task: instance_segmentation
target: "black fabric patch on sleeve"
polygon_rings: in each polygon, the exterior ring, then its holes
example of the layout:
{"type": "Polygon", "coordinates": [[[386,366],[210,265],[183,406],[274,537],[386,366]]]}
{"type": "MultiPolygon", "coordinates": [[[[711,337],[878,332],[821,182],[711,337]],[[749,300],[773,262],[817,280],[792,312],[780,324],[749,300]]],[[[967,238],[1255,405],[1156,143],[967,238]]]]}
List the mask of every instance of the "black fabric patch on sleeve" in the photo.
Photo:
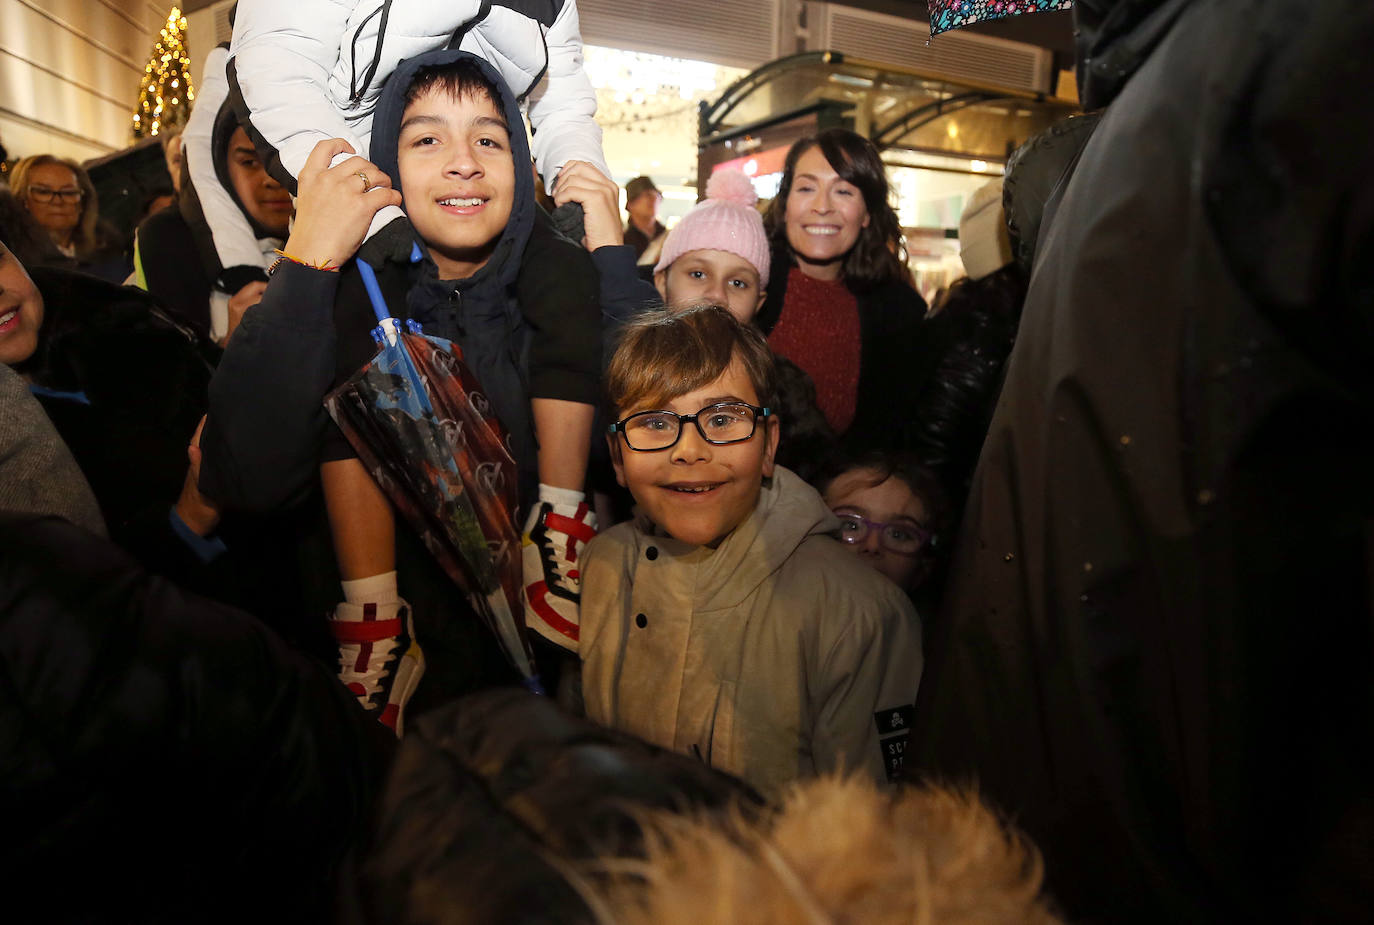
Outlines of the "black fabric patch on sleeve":
{"type": "Polygon", "coordinates": [[[914,705],[904,705],[876,711],[874,715],[879,737],[879,746],[887,782],[892,783],[901,779],[909,730],[914,714],[914,705]]]}
{"type": "Polygon", "coordinates": [[[914,705],[903,705],[877,711],[874,715],[875,721],[880,737],[899,732],[905,732],[911,725],[914,715],[914,705]]]}
{"type": "Polygon", "coordinates": [[[894,783],[901,779],[904,765],[905,752],[908,741],[907,732],[903,732],[881,738],[879,744],[887,782],[894,783]]]}

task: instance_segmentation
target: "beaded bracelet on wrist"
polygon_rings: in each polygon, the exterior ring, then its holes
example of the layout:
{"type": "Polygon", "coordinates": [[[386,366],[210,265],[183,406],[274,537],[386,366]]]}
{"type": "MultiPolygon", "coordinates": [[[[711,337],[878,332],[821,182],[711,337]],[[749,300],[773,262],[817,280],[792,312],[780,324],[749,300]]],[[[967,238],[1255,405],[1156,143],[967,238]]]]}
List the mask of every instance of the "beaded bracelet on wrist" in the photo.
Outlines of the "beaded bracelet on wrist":
{"type": "Polygon", "coordinates": [[[277,260],[272,263],[268,271],[269,276],[273,275],[280,266],[285,262],[295,263],[313,269],[328,272],[336,272],[340,271],[340,266],[331,264],[326,261],[317,263],[302,259],[288,254],[282,250],[277,249],[273,252],[279,255],[277,260]]]}

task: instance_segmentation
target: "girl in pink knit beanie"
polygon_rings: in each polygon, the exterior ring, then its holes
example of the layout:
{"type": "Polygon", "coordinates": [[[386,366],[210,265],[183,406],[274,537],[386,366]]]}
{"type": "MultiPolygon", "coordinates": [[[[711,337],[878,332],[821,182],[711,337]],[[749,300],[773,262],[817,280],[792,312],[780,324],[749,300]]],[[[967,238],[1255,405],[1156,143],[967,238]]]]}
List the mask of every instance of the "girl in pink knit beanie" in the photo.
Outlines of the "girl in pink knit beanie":
{"type": "Polygon", "coordinates": [[[704,302],[723,306],[743,322],[750,322],[765,298],[770,258],[769,247],[761,217],[755,208],[757,195],[749,178],[738,170],[726,169],[715,172],[707,183],[706,198],[685,215],[668,235],[654,273],[655,284],[666,305],[680,307],[704,302]]]}

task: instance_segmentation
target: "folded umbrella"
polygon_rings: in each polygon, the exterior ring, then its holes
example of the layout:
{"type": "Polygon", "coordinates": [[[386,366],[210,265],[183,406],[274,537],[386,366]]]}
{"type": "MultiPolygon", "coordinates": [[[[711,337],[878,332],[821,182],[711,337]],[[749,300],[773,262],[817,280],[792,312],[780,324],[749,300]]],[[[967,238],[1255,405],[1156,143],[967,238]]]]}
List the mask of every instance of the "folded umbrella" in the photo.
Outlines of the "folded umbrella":
{"type": "Polygon", "coordinates": [[[371,266],[359,259],[358,267],[380,325],[372,332],[380,347],[374,359],[326,397],[325,405],[368,470],[399,513],[414,528],[448,575],[461,587],[529,688],[542,693],[524,624],[516,469],[507,434],[474,376],[463,361],[461,349],[449,340],[423,334],[418,324],[408,319],[404,327],[389,311],[371,266]]]}

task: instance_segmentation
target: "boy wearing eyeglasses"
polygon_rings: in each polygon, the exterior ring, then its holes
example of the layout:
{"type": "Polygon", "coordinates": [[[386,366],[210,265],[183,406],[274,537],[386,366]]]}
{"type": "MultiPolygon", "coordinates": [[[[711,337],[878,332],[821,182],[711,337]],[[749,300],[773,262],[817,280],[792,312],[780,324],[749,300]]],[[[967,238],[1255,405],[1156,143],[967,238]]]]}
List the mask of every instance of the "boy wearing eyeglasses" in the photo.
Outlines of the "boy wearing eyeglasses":
{"type": "Polygon", "coordinates": [[[739,776],[769,797],[777,797],[792,780],[841,768],[891,781],[900,768],[922,664],[919,618],[901,591],[851,555],[832,537],[839,524],[814,489],[774,462],[778,441],[773,358],[761,334],[717,305],[650,314],[629,326],[610,364],[606,381],[613,415],[609,446],[617,477],[637,501],[636,519],[606,531],[589,545],[584,560],[580,624],[571,634],[582,661],[581,692],[586,715],[739,776]]]}

